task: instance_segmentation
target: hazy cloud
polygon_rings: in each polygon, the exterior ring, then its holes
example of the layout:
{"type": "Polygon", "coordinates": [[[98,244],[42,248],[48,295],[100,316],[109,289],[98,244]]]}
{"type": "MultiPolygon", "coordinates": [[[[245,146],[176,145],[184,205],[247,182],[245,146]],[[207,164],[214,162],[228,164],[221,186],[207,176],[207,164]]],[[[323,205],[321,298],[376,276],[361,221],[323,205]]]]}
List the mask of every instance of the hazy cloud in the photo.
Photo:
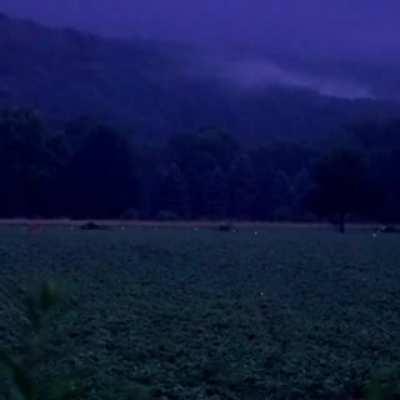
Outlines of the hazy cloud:
{"type": "Polygon", "coordinates": [[[245,89],[252,90],[263,89],[274,85],[291,86],[307,89],[314,90],[321,94],[326,96],[348,98],[352,99],[367,98],[373,98],[374,96],[369,89],[350,80],[314,76],[301,73],[297,71],[286,70],[269,61],[263,60],[243,60],[245,61],[226,62],[222,63],[219,68],[220,77],[227,79],[245,89]]]}

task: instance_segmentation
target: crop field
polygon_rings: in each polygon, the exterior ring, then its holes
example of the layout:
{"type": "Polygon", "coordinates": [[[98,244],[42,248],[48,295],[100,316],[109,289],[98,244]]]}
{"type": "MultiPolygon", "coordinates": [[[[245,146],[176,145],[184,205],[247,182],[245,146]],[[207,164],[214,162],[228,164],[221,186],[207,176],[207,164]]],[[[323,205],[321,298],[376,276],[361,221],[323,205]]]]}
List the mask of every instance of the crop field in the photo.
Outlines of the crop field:
{"type": "Polygon", "coordinates": [[[21,352],[21,344],[30,328],[25,316],[24,299],[30,289],[45,281],[52,280],[60,285],[63,303],[52,318],[45,334],[46,355],[37,371],[38,378],[61,373],[77,373],[86,388],[85,399],[138,399],[148,393],[154,398],[168,400],[233,399],[248,400],[281,399],[358,399],[366,382],[382,371],[400,371],[400,236],[387,234],[375,237],[366,231],[355,231],[342,235],[325,228],[268,227],[260,228],[243,227],[237,232],[220,232],[215,229],[130,227],[124,229],[114,226],[102,231],[82,231],[75,227],[49,226],[37,231],[20,226],[0,226],[0,347],[14,354],[21,352]]]}

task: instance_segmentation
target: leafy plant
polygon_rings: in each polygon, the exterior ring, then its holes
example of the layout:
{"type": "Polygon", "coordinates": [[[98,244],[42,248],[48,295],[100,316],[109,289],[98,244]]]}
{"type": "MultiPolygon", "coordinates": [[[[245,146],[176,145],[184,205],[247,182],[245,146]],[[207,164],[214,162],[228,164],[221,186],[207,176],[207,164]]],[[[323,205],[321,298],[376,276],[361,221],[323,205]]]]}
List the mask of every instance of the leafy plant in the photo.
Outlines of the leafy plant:
{"type": "Polygon", "coordinates": [[[53,314],[52,312],[60,302],[61,298],[59,291],[54,283],[49,281],[45,283],[37,290],[26,299],[26,316],[30,323],[30,330],[27,334],[22,343],[20,354],[13,355],[6,351],[0,351],[0,376],[3,376],[8,384],[7,390],[9,398],[13,400],[37,400],[41,399],[50,400],[71,400],[80,398],[83,393],[83,387],[77,379],[64,377],[48,378],[45,383],[35,375],[46,359],[44,333],[49,322],[53,314]]]}
{"type": "Polygon", "coordinates": [[[393,370],[385,370],[375,377],[367,384],[366,389],[366,396],[367,400],[395,400],[400,398],[400,375],[399,371],[393,370]]]}

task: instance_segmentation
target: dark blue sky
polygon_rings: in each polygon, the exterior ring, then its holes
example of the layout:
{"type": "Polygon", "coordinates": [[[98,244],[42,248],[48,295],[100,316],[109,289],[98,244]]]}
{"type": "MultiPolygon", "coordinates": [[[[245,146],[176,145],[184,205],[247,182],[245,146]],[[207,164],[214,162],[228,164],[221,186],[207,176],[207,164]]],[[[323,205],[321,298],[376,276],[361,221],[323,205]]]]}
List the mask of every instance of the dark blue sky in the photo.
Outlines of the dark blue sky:
{"type": "Polygon", "coordinates": [[[400,48],[399,33],[400,2],[396,0],[211,0],[28,0],[0,0],[0,10],[15,15],[35,18],[45,23],[73,26],[109,35],[130,35],[134,33],[180,40],[193,40],[215,45],[223,45],[228,42],[267,44],[273,40],[286,44],[304,42],[320,47],[332,45],[337,51],[341,46],[345,50],[354,45],[364,52],[369,52],[373,57],[380,51],[387,54],[400,48]]]}
{"type": "Polygon", "coordinates": [[[385,90],[391,90],[394,84],[400,84],[397,75],[400,63],[400,0],[178,0],[0,0],[0,10],[13,16],[28,17],[50,25],[74,27],[105,35],[120,36],[140,35],[153,38],[187,41],[220,50],[241,49],[242,54],[250,54],[251,62],[239,66],[231,73],[258,71],[259,76],[267,75],[269,79],[292,79],[292,71],[296,69],[297,80],[309,80],[313,86],[322,76],[328,75],[332,78],[329,84],[336,85],[338,80],[361,82],[371,81],[376,88],[385,86],[385,90]],[[259,59],[271,59],[271,55],[280,61],[280,67],[285,64],[285,71],[277,71],[268,64],[265,69],[259,59]]]}

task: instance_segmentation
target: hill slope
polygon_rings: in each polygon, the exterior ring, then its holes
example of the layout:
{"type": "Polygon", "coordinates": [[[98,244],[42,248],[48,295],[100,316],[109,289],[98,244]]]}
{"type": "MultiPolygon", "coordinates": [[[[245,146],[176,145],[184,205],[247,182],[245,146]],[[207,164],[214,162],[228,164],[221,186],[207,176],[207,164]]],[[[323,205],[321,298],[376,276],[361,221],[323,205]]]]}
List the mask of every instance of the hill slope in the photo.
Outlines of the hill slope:
{"type": "Polygon", "coordinates": [[[190,49],[170,43],[159,43],[136,39],[131,41],[102,38],[72,30],[47,28],[28,21],[14,20],[0,15],[0,107],[25,106],[37,108],[53,120],[63,120],[88,115],[130,127],[143,135],[169,135],[175,132],[193,131],[205,126],[214,125],[248,137],[263,138],[277,135],[291,137],[312,137],[339,131],[347,124],[362,119],[386,119],[398,114],[399,107],[392,103],[367,100],[347,100],[320,96],[316,93],[295,88],[279,87],[256,91],[244,91],[235,86],[212,75],[198,73],[196,63],[201,63],[190,49]]]}

